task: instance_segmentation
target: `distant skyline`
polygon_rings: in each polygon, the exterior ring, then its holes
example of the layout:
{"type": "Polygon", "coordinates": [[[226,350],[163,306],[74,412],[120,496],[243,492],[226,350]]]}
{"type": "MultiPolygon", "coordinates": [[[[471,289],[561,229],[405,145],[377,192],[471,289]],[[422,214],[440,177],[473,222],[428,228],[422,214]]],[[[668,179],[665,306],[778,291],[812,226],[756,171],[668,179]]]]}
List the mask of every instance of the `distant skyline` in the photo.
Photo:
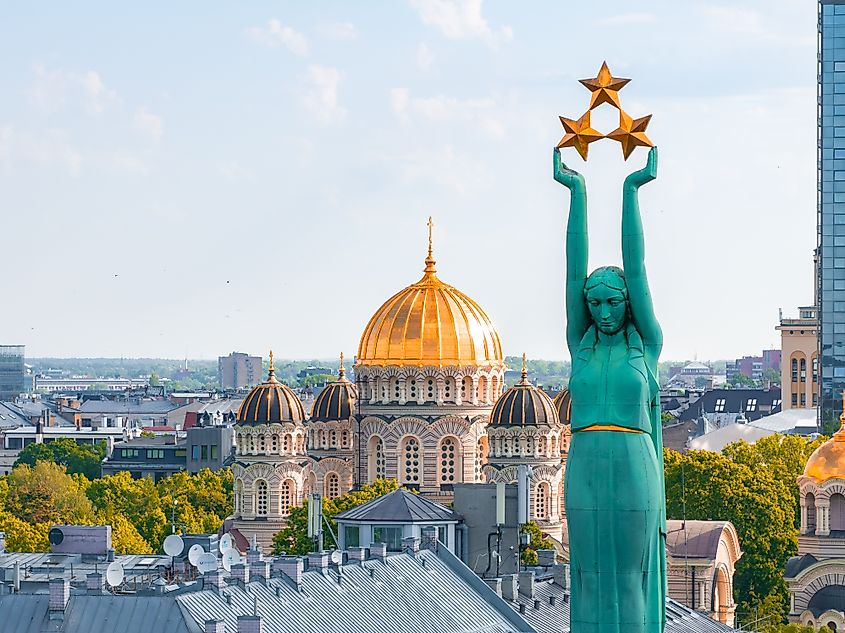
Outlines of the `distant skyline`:
{"type": "MultiPolygon", "coordinates": [[[[647,133],[660,148],[658,180],[641,190],[650,283],[665,339],[663,359],[730,359],[778,346],[778,308],[788,317],[812,302],[812,258],[816,229],[816,3],[785,2],[651,2],[632,11],[630,3],[516,5],[502,0],[412,0],[404,2],[257,2],[242,6],[199,3],[124,5],[21,5],[0,7],[0,69],[5,82],[0,108],[0,207],[3,219],[3,308],[0,343],[25,343],[28,357],[141,357],[213,359],[234,350],[283,358],[335,358],[342,350],[351,361],[367,320],[387,298],[422,275],[428,215],[434,216],[434,252],[440,277],[474,298],[491,315],[507,355],[564,360],[563,241],[568,197],[551,176],[551,150],[563,134],[558,115],[577,119],[588,105],[589,93],[576,79],[594,77],[605,58],[615,75],[633,79],[619,94],[632,117],[654,114],[647,133]]],[[[593,143],[586,165],[571,148],[563,158],[587,177],[593,266],[619,263],[620,186],[625,174],[644,165],[645,149],[623,162],[618,143],[593,143]]],[[[617,123],[607,107],[594,115],[594,127],[609,132],[617,123]]]]}

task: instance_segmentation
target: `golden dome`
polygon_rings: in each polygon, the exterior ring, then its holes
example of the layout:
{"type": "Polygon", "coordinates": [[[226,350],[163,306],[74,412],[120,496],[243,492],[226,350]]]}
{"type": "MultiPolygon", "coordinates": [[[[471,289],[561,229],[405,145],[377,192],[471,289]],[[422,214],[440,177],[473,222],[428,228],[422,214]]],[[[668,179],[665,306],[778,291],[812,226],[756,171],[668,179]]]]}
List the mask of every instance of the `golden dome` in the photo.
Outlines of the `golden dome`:
{"type": "Polygon", "coordinates": [[[271,350],[270,355],[270,365],[267,380],[253,388],[243,401],[240,406],[236,416],[237,424],[242,425],[281,423],[288,423],[301,424],[305,419],[304,408],[299,398],[288,386],[281,383],[275,378],[275,371],[273,363],[273,355],[271,350]]]}
{"type": "Polygon", "coordinates": [[[429,248],[422,279],[392,296],[380,307],[369,321],[359,343],[357,363],[361,365],[417,365],[454,366],[471,365],[482,366],[503,364],[503,355],[499,337],[489,317],[475,301],[455,288],[443,282],[437,277],[429,232],[429,248]]]}
{"type": "Polygon", "coordinates": [[[841,427],[832,438],[817,448],[809,458],[804,470],[804,475],[814,478],[819,484],[827,480],[836,478],[845,480],[845,410],[840,417],[841,427]]]}

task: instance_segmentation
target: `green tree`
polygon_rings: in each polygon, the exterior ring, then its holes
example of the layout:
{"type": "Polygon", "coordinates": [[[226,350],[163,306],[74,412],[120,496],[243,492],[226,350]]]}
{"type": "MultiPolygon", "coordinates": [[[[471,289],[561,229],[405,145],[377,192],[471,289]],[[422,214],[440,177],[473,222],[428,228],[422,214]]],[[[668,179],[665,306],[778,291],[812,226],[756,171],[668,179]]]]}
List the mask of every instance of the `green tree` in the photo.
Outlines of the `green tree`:
{"type": "Polygon", "coordinates": [[[23,449],[16,460],[15,465],[22,464],[33,466],[39,461],[54,462],[65,466],[69,474],[82,474],[90,480],[101,476],[101,463],[106,454],[106,447],[104,442],[99,442],[96,446],[88,445],[81,445],[69,438],[59,438],[49,443],[31,443],[23,449]]]}
{"type": "MultiPolygon", "coordinates": [[[[308,500],[301,506],[292,508],[288,518],[286,527],[275,534],[273,538],[274,554],[305,554],[314,550],[314,543],[307,535],[308,500]]],[[[362,486],[360,490],[341,495],[333,499],[323,498],[323,514],[327,519],[333,533],[337,535],[337,526],[333,519],[335,515],[399,489],[398,482],[394,479],[378,479],[374,483],[362,486]]],[[[324,542],[331,544],[332,538],[327,532],[324,536],[324,542]]]]}
{"type": "Polygon", "coordinates": [[[737,463],[722,454],[691,450],[686,456],[668,449],[664,453],[667,507],[668,516],[704,520],[730,520],[737,530],[744,553],[737,563],[734,586],[739,611],[747,620],[753,610],[768,617],[771,623],[783,623],[788,606],[788,593],[782,576],[787,559],[797,553],[797,539],[794,523],[794,497],[790,486],[774,478],[766,468],[754,469],[743,463],[737,463]]]}
{"type": "Polygon", "coordinates": [[[834,633],[831,629],[826,626],[822,626],[817,632],[813,626],[803,626],[799,624],[780,624],[780,623],[762,627],[763,633],[834,633]]]}
{"type": "Polygon", "coordinates": [[[42,552],[50,550],[47,536],[50,524],[31,524],[16,517],[8,512],[0,511],[0,531],[5,532],[5,549],[10,552],[42,552]]]}
{"type": "Polygon", "coordinates": [[[305,387],[321,386],[336,379],[336,377],[330,374],[314,374],[305,377],[302,381],[302,386],[305,387]]]}
{"type": "Polygon", "coordinates": [[[149,377],[148,382],[150,386],[159,386],[160,384],[160,379],[159,375],[155,372],[152,372],[149,377]]]}
{"type": "Polygon", "coordinates": [[[112,546],[117,554],[151,554],[153,551],[150,545],[140,534],[135,527],[125,516],[118,514],[100,515],[99,519],[99,523],[112,526],[112,546]]]}
{"type": "Polygon", "coordinates": [[[154,481],[147,478],[133,479],[129,472],[124,471],[93,481],[87,489],[86,494],[99,512],[106,516],[124,515],[147,543],[156,548],[160,547],[164,537],[169,531],[169,513],[165,515],[154,481]]]}
{"type": "Polygon", "coordinates": [[[522,533],[530,534],[530,543],[525,546],[521,546],[520,559],[523,565],[537,565],[539,560],[537,554],[537,550],[544,549],[554,549],[553,543],[541,530],[538,524],[534,521],[530,521],[522,526],[522,533]]]}
{"type": "Polygon", "coordinates": [[[67,474],[64,466],[44,461],[38,461],[33,468],[26,464],[17,465],[7,477],[8,491],[5,509],[20,520],[33,524],[44,523],[88,523],[94,518],[94,508],[85,494],[85,487],[79,480],[67,474]]]}

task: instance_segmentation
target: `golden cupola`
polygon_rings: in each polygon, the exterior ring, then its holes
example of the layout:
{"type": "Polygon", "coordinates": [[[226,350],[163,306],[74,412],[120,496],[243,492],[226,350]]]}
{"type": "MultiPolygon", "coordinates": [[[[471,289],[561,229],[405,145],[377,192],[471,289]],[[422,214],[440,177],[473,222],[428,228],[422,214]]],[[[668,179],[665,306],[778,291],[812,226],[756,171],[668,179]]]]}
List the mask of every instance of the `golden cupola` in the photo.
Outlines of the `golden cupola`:
{"type": "Polygon", "coordinates": [[[840,416],[840,429],[834,434],[832,438],[820,446],[812,453],[807,462],[803,474],[814,479],[819,484],[831,479],[840,479],[845,480],[845,400],[843,400],[843,412],[840,416]]]}
{"type": "Polygon", "coordinates": [[[474,300],[454,287],[445,283],[438,278],[432,253],[431,219],[429,217],[429,246],[422,278],[394,295],[379,308],[369,321],[360,340],[357,359],[357,366],[503,366],[504,360],[499,336],[487,314],[474,300]]]}

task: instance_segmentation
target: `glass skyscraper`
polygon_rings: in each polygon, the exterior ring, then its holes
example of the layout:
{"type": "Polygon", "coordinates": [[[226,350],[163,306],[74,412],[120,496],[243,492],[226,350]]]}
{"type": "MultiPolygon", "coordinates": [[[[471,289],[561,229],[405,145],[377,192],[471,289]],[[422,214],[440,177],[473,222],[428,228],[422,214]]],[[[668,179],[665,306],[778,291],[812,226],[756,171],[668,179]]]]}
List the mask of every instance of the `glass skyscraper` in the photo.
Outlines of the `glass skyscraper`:
{"type": "Polygon", "coordinates": [[[25,387],[25,366],[24,359],[25,347],[22,345],[0,345],[0,400],[12,400],[28,390],[25,387]]]}
{"type": "Polygon", "coordinates": [[[843,391],[845,387],[845,0],[819,0],[818,75],[818,235],[819,257],[818,280],[821,398],[821,422],[829,429],[842,410],[843,391]]]}

